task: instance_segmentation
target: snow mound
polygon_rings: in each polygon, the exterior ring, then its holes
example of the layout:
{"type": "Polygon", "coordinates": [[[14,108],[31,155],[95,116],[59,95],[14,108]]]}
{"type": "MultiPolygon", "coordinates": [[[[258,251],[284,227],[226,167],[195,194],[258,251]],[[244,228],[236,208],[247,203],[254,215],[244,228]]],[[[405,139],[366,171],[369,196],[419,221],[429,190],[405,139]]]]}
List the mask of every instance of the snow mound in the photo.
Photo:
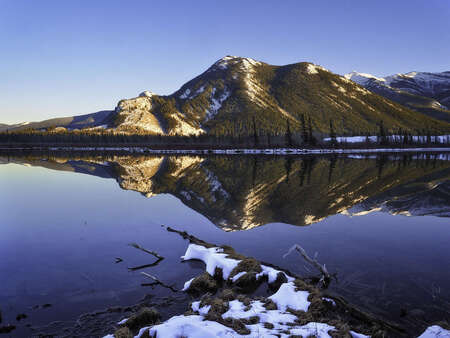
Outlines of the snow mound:
{"type": "Polygon", "coordinates": [[[229,318],[248,319],[256,316],[260,318],[260,323],[282,324],[294,323],[297,318],[295,315],[288,313],[283,312],[279,310],[266,310],[263,303],[260,301],[253,301],[250,305],[250,309],[245,310],[247,307],[243,303],[238,300],[234,300],[229,302],[229,310],[222,315],[223,319],[229,318]]]}
{"type": "Polygon", "coordinates": [[[450,338],[450,331],[443,328],[437,325],[434,325],[429,327],[417,338],[438,338],[436,337],[443,338],[450,338]]]}
{"type": "Polygon", "coordinates": [[[217,337],[232,337],[236,335],[235,331],[223,325],[213,321],[204,321],[204,317],[199,315],[185,316],[182,315],[173,317],[161,324],[152,327],[149,331],[150,337],[157,336],[155,337],[174,338],[185,337],[194,338],[217,337]]]}
{"type": "MultiPolygon", "coordinates": [[[[227,257],[227,254],[223,253],[223,248],[217,247],[207,248],[203,246],[195,244],[189,244],[187,249],[185,255],[181,257],[184,260],[196,259],[204,262],[206,266],[206,271],[213,277],[216,268],[222,269],[223,279],[226,280],[229,278],[231,271],[242,261],[227,257]]],[[[289,282],[293,282],[294,278],[279,270],[265,265],[261,265],[262,271],[256,275],[257,280],[263,276],[267,276],[269,284],[275,282],[279,273],[283,273],[289,282]]],[[[247,272],[241,272],[232,277],[231,281],[234,282],[247,272]]],[[[187,290],[189,287],[193,279],[191,279],[184,284],[183,290],[187,290]]]]}
{"type": "Polygon", "coordinates": [[[232,270],[238,265],[240,261],[235,259],[228,258],[221,248],[216,247],[208,248],[195,244],[190,244],[187,249],[185,255],[181,257],[184,261],[185,260],[195,259],[203,261],[206,265],[206,270],[212,277],[216,268],[222,269],[223,278],[227,280],[232,270]]]}
{"type": "Polygon", "coordinates": [[[210,305],[205,305],[207,306],[200,307],[200,301],[196,301],[191,304],[191,307],[193,311],[196,311],[200,313],[200,315],[206,315],[209,311],[211,307],[210,305]]]}
{"type": "Polygon", "coordinates": [[[273,295],[267,298],[272,300],[277,306],[279,310],[285,311],[289,308],[295,310],[301,310],[307,312],[310,304],[308,300],[309,292],[305,291],[296,291],[295,286],[293,282],[289,282],[281,285],[278,291],[273,295]]]}

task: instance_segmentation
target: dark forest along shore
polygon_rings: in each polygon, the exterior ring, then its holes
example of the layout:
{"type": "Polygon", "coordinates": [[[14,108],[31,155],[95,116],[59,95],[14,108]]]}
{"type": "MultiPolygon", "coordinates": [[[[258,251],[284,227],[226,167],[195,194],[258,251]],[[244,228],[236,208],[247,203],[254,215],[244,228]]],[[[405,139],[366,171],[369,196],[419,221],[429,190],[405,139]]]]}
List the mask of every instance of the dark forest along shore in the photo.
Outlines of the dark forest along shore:
{"type": "Polygon", "coordinates": [[[186,293],[172,291],[168,286],[181,291],[185,282],[205,271],[203,262],[190,261],[180,264],[180,257],[186,253],[186,241],[161,227],[163,223],[187,232],[215,245],[229,245],[241,254],[288,270],[296,276],[311,277],[317,272],[297,255],[282,256],[295,244],[301,245],[311,257],[315,257],[334,276],[326,291],[332,296],[340,297],[375,316],[405,328],[412,335],[418,335],[431,325],[450,318],[450,272],[445,267],[450,265],[448,218],[450,214],[450,162],[444,154],[338,154],[323,156],[164,156],[88,153],[48,153],[8,154],[0,155],[0,207],[3,217],[0,243],[2,287],[0,293],[2,327],[15,326],[9,335],[27,337],[40,332],[71,336],[99,336],[114,332],[118,321],[139,311],[140,306],[156,307],[163,321],[184,312],[193,299],[186,293]],[[156,277],[163,283],[157,283],[140,272],[156,277]],[[152,255],[138,248],[157,253],[152,255]]]}

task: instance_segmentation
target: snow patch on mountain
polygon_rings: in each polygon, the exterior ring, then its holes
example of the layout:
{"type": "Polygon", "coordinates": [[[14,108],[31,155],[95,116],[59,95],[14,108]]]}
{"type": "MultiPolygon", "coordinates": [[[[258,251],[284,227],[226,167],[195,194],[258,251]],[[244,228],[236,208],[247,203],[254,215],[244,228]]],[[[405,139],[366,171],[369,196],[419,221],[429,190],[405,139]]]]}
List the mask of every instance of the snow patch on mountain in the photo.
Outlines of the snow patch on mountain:
{"type": "Polygon", "coordinates": [[[230,197],[229,193],[224,189],[221,183],[215,174],[211,171],[205,168],[206,173],[208,178],[207,180],[211,188],[211,190],[213,193],[217,191],[218,192],[223,196],[223,197],[228,198],[230,197]]]}
{"type": "Polygon", "coordinates": [[[318,74],[318,70],[327,71],[325,68],[317,65],[312,64],[308,64],[306,70],[308,74],[318,74]]]}
{"type": "Polygon", "coordinates": [[[188,89],[187,88],[183,94],[179,96],[181,98],[179,99],[184,99],[188,98],[191,92],[189,88],[188,89]]]}
{"type": "Polygon", "coordinates": [[[435,100],[429,104],[431,107],[441,109],[449,109],[450,105],[450,72],[433,73],[425,72],[417,72],[415,71],[403,74],[396,74],[384,77],[377,77],[373,75],[354,71],[344,75],[344,78],[351,80],[369,89],[381,89],[390,91],[397,94],[407,93],[435,100]]]}
{"type": "Polygon", "coordinates": [[[205,86],[202,86],[198,89],[193,93],[192,94],[191,89],[187,88],[179,97],[181,99],[189,99],[189,100],[193,99],[200,94],[205,91],[205,86]]]}
{"type": "Polygon", "coordinates": [[[184,120],[177,114],[172,114],[171,117],[173,119],[177,122],[176,127],[172,128],[169,133],[169,135],[195,135],[197,136],[204,133],[205,131],[199,127],[195,127],[190,124],[184,120]]]}
{"type": "Polygon", "coordinates": [[[222,106],[222,103],[229,97],[231,93],[229,90],[225,89],[218,99],[215,98],[215,94],[217,90],[218,89],[214,88],[213,89],[211,93],[210,101],[211,101],[209,109],[206,109],[206,121],[207,121],[215,116],[218,112],[222,106]]]}
{"type": "Polygon", "coordinates": [[[151,97],[155,95],[157,95],[152,92],[147,90],[139,94],[140,97],[151,97]]]}

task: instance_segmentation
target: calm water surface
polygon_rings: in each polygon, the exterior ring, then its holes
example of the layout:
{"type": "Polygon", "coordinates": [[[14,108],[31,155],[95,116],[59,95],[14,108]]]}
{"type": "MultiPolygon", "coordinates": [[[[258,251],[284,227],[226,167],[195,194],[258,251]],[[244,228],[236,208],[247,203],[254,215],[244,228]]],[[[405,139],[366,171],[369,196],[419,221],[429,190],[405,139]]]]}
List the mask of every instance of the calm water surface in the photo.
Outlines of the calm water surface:
{"type": "Polygon", "coordinates": [[[147,297],[163,300],[167,297],[177,297],[170,305],[159,308],[165,317],[184,311],[189,296],[174,294],[166,288],[140,285],[150,281],[139,272],[145,271],[178,288],[204,268],[198,263],[179,263],[188,243],[175,234],[167,232],[161,224],[186,231],[213,243],[231,245],[239,252],[288,269],[302,276],[313,275],[298,256],[281,257],[295,242],[301,245],[311,254],[318,253],[318,258],[337,278],[328,290],[365,309],[404,325],[423,327],[432,322],[450,318],[450,195],[450,162],[446,154],[435,156],[420,155],[359,157],[202,157],[60,156],[0,156],[0,210],[2,217],[0,225],[0,306],[4,323],[12,323],[18,327],[14,335],[30,336],[34,332],[26,324],[35,329],[56,321],[66,322],[69,327],[81,314],[110,307],[132,305],[147,297]],[[152,263],[154,258],[132,247],[129,243],[136,243],[165,257],[157,266],[130,272],[129,267],[152,263]],[[29,317],[17,323],[16,315],[25,312],[29,317]],[[116,264],[116,258],[124,259],[116,264]]]}

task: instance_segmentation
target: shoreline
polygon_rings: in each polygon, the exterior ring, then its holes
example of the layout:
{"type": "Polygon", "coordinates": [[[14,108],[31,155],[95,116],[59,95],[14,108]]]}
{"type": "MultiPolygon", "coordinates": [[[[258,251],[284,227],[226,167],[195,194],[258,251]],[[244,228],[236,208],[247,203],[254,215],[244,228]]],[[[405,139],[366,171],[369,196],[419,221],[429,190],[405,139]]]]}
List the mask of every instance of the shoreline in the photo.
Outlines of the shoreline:
{"type": "MultiPolygon", "coordinates": [[[[189,242],[185,254],[181,257],[182,261],[196,260],[204,263],[204,272],[187,281],[180,292],[192,295],[187,310],[162,321],[157,308],[142,308],[131,316],[123,318],[115,324],[115,332],[108,334],[103,338],[126,337],[136,337],[225,336],[245,336],[249,337],[272,336],[286,337],[297,336],[370,338],[371,336],[396,337],[408,336],[435,337],[448,334],[448,323],[443,322],[421,327],[407,328],[394,322],[388,321],[354,306],[341,297],[327,292],[327,284],[321,284],[322,278],[312,279],[308,281],[286,270],[237,253],[232,247],[215,245],[184,232],[167,227],[167,231],[176,233],[189,242]],[[264,295],[256,291],[261,287],[268,288],[264,295]]],[[[286,255],[292,252],[292,247],[286,255]]]]}
{"type": "Polygon", "coordinates": [[[81,147],[50,146],[46,147],[0,147],[0,152],[43,151],[81,151],[85,152],[96,151],[117,151],[130,153],[153,154],[200,154],[249,155],[300,155],[323,154],[340,154],[375,153],[397,153],[420,152],[450,152],[450,147],[424,147],[402,148],[328,148],[318,149],[296,148],[263,148],[259,149],[251,148],[235,148],[221,149],[217,148],[199,149],[157,149],[139,146],[119,147],[81,147]]]}

